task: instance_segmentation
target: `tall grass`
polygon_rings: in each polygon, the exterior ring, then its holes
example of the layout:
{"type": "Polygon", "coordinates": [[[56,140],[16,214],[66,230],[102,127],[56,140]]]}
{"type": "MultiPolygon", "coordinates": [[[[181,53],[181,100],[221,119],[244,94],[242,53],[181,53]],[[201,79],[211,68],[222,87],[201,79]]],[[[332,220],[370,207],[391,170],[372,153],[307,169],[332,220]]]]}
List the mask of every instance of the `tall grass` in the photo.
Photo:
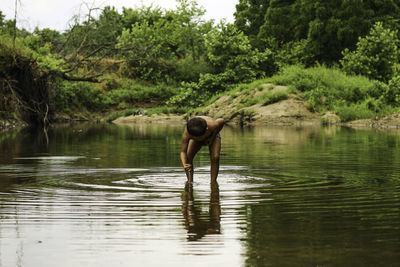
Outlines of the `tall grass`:
{"type": "Polygon", "coordinates": [[[287,90],[283,91],[269,92],[262,93],[257,101],[263,105],[267,105],[278,102],[282,100],[284,100],[288,98],[288,91],[287,90]]]}
{"type": "Polygon", "coordinates": [[[345,121],[386,115],[393,111],[396,107],[390,102],[387,96],[390,89],[387,84],[361,76],[349,76],[337,69],[327,68],[323,66],[319,66],[311,68],[306,68],[299,66],[289,66],[282,69],[279,73],[268,80],[272,83],[289,86],[299,91],[309,109],[313,111],[322,112],[329,110],[337,113],[342,120],[345,121]]]}
{"type": "Polygon", "coordinates": [[[110,79],[109,81],[98,84],[85,82],[75,82],[63,81],[53,85],[53,89],[57,108],[61,111],[68,109],[86,109],[90,111],[103,111],[111,109],[126,109],[131,107],[147,105],[155,106],[162,105],[175,93],[173,88],[162,84],[156,85],[147,85],[127,79],[110,79]]]}

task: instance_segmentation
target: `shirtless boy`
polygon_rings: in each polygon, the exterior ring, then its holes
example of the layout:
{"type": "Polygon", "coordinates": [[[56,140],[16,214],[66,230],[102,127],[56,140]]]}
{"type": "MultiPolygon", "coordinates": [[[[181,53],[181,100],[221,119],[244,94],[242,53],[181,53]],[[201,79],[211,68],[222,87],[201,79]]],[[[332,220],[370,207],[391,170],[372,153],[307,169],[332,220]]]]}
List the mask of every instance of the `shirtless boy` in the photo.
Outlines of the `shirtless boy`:
{"type": "Polygon", "coordinates": [[[206,116],[198,116],[189,120],[184,131],[182,138],[182,144],[180,156],[189,183],[193,182],[193,160],[198,151],[204,146],[208,146],[209,148],[211,165],[211,182],[216,182],[219,169],[219,160],[221,145],[221,138],[219,133],[223,127],[224,123],[224,120],[220,118],[215,120],[206,116]]]}

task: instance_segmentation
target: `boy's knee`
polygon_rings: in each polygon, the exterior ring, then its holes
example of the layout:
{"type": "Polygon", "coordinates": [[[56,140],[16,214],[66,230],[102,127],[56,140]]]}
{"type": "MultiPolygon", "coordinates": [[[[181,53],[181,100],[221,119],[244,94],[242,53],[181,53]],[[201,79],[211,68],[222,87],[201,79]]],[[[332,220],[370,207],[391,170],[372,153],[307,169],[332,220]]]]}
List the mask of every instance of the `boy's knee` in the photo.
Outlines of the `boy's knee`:
{"type": "Polygon", "coordinates": [[[217,155],[211,155],[210,159],[211,157],[211,162],[214,163],[219,163],[219,157],[220,159],[219,155],[215,154],[217,155]]]}

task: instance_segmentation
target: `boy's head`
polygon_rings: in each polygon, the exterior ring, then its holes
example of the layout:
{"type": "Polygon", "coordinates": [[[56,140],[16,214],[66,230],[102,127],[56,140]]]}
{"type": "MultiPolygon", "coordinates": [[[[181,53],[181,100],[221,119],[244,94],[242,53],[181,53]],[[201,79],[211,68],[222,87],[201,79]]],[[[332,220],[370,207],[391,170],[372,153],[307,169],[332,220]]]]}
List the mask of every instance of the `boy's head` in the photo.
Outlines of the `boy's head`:
{"type": "Polygon", "coordinates": [[[207,127],[207,125],[206,121],[202,118],[198,117],[193,117],[195,118],[190,119],[187,124],[187,129],[190,135],[198,137],[203,135],[206,131],[207,127]]]}

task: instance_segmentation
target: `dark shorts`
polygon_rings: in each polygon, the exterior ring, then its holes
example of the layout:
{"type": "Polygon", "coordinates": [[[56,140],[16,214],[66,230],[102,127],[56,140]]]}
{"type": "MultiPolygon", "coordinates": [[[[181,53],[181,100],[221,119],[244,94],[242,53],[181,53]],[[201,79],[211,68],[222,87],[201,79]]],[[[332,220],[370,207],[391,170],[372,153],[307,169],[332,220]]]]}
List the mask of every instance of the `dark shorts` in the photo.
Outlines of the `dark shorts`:
{"type": "MultiPolygon", "coordinates": [[[[216,138],[222,139],[221,138],[221,136],[219,132],[218,132],[216,136],[216,138]]],[[[202,146],[208,146],[208,144],[204,142],[200,142],[202,146]]]]}

